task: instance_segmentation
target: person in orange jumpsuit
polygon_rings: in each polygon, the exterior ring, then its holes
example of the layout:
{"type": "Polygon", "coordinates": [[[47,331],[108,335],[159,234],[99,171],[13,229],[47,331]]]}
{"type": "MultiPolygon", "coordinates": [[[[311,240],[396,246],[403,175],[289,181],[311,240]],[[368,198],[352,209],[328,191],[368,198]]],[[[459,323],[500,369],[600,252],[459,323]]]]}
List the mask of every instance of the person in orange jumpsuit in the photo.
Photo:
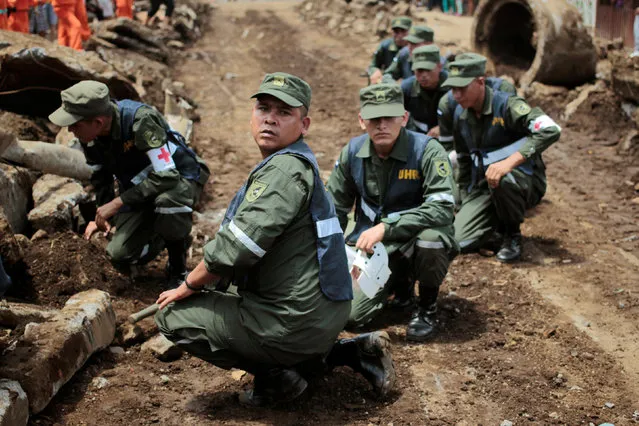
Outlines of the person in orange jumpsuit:
{"type": "Polygon", "coordinates": [[[88,40],[91,35],[91,31],[89,27],[87,14],[86,11],[86,7],[85,0],[76,0],[75,5],[75,14],[81,24],[81,39],[84,41],[88,40]]]}
{"type": "Polygon", "coordinates": [[[116,0],[116,17],[125,17],[133,19],[133,0],[116,0]]]}
{"type": "Polygon", "coordinates": [[[8,4],[7,0],[0,0],[0,30],[7,30],[8,28],[8,4]]]}
{"type": "Polygon", "coordinates": [[[29,9],[31,5],[31,0],[8,0],[8,5],[12,10],[10,15],[8,19],[8,25],[10,30],[18,32],[29,33],[29,9]]]}
{"type": "Polygon", "coordinates": [[[52,0],[53,7],[55,12],[58,17],[58,45],[70,47],[77,50],[82,50],[82,24],[76,15],[76,4],[77,0],[52,0]]]}

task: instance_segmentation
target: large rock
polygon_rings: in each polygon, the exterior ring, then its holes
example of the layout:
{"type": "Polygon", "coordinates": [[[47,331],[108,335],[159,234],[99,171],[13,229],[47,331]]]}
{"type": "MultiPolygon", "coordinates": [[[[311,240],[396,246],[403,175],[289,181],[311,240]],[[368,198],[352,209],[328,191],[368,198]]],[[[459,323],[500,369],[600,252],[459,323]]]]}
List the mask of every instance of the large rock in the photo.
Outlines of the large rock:
{"type": "Polygon", "coordinates": [[[110,65],[93,52],[77,51],[51,42],[41,37],[14,32],[3,31],[0,43],[0,92],[5,93],[0,98],[0,108],[21,114],[45,117],[61,105],[59,91],[65,89],[81,80],[90,79],[102,81],[108,85],[114,98],[121,99],[139,99],[139,95],[131,83],[110,65]]]}
{"type": "Polygon", "coordinates": [[[15,349],[0,357],[0,376],[19,381],[28,396],[31,415],[37,413],[44,409],[57,392],[83,365],[92,354],[109,346],[113,340],[115,332],[115,316],[108,293],[97,290],[90,290],[73,295],[58,313],[47,321],[42,323],[30,323],[26,325],[24,333],[19,339],[15,349]]]}
{"type": "Polygon", "coordinates": [[[77,219],[74,215],[74,207],[80,203],[85,201],[90,197],[78,182],[72,179],[51,175],[45,174],[34,183],[32,192],[35,206],[29,213],[28,218],[29,222],[34,230],[44,230],[50,233],[57,231],[73,230],[77,219]]]}
{"type": "Polygon", "coordinates": [[[17,426],[26,425],[29,417],[29,408],[27,396],[18,382],[4,379],[0,379],[0,426],[17,426]]]}
{"type": "Polygon", "coordinates": [[[639,103],[639,58],[629,58],[622,52],[612,52],[609,56],[611,63],[611,78],[613,91],[618,95],[624,99],[639,103]]]}
{"type": "Polygon", "coordinates": [[[32,175],[25,169],[0,163],[0,213],[5,217],[14,233],[21,233],[25,230],[27,223],[27,216],[28,208],[32,198],[31,189],[33,182],[32,175]]]}

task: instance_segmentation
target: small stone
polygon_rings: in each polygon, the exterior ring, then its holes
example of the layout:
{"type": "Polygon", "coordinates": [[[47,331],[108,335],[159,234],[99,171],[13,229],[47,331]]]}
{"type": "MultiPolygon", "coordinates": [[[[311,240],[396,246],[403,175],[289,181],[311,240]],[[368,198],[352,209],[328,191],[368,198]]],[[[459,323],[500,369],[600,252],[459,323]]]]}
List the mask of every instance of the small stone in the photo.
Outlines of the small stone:
{"type": "Polygon", "coordinates": [[[615,407],[615,404],[611,402],[607,402],[603,405],[607,408],[611,409],[615,407]]]}
{"type": "Polygon", "coordinates": [[[129,346],[137,343],[143,340],[144,336],[143,329],[138,325],[128,324],[130,323],[126,323],[121,326],[122,342],[125,346],[129,346]]]}
{"type": "Polygon", "coordinates": [[[578,386],[574,385],[569,388],[570,391],[581,391],[584,389],[578,386]]]}
{"type": "Polygon", "coordinates": [[[598,426],[614,426],[614,424],[610,423],[603,423],[598,426]]]}
{"type": "Polygon", "coordinates": [[[563,264],[567,264],[572,263],[572,259],[562,259],[562,262],[563,264]]]}
{"type": "Polygon", "coordinates": [[[112,346],[108,348],[110,352],[111,353],[115,355],[121,355],[125,353],[125,351],[122,347],[118,346],[112,346]]]}
{"type": "Polygon", "coordinates": [[[92,380],[91,385],[94,387],[98,389],[102,389],[108,386],[109,382],[106,378],[102,377],[96,377],[92,380]]]}
{"type": "Polygon", "coordinates": [[[639,191],[639,183],[638,183],[634,185],[634,187],[635,191],[639,191]]]}
{"type": "Polygon", "coordinates": [[[556,412],[552,412],[549,414],[549,418],[550,417],[554,419],[558,419],[559,418],[559,414],[556,412]]]}
{"type": "Polygon", "coordinates": [[[231,374],[232,378],[237,381],[239,381],[247,374],[246,371],[242,370],[234,370],[231,374]]]}
{"type": "Polygon", "coordinates": [[[48,237],[48,233],[44,230],[40,229],[41,230],[36,231],[31,238],[31,240],[32,242],[47,238],[48,237]]]}
{"type": "Polygon", "coordinates": [[[579,355],[578,351],[574,350],[572,351],[570,352],[572,353],[570,353],[572,357],[577,357],[579,355]]]}
{"type": "Polygon", "coordinates": [[[160,333],[143,344],[141,348],[142,351],[150,351],[159,360],[167,362],[176,360],[180,358],[182,354],[182,349],[176,346],[176,345],[161,334],[160,333]]]}
{"type": "Polygon", "coordinates": [[[592,354],[587,352],[583,352],[580,356],[582,358],[588,360],[594,360],[595,358],[596,357],[592,354]]]}
{"type": "Polygon", "coordinates": [[[632,199],[631,202],[633,204],[639,204],[639,197],[636,197],[632,199]]]}
{"type": "Polygon", "coordinates": [[[618,303],[618,308],[620,309],[624,309],[625,307],[625,303],[621,302],[618,303]]]}
{"type": "Polygon", "coordinates": [[[503,420],[500,424],[500,426],[513,426],[513,422],[508,420],[503,420]]]}
{"type": "Polygon", "coordinates": [[[162,384],[167,384],[170,380],[168,376],[166,375],[161,375],[160,378],[160,382],[161,380],[162,384]]]}

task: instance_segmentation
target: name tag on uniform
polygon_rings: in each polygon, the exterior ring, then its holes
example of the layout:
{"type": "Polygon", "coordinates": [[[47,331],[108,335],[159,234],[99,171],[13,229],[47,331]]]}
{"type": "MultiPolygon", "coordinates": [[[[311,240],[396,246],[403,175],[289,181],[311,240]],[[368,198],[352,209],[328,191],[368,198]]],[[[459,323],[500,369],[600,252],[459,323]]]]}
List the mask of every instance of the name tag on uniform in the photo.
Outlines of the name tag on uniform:
{"type": "Polygon", "coordinates": [[[401,180],[415,180],[420,179],[420,176],[418,170],[414,169],[400,169],[398,174],[398,178],[401,180]]]}

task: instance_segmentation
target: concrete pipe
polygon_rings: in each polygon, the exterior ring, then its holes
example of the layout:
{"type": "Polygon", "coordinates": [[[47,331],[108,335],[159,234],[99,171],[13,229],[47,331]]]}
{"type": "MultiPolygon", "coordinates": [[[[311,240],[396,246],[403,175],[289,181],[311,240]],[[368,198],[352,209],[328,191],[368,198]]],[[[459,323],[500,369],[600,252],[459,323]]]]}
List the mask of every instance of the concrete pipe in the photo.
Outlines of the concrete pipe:
{"type": "Polygon", "coordinates": [[[477,52],[489,57],[494,63],[498,74],[510,74],[524,87],[535,81],[550,85],[577,86],[594,79],[597,59],[596,49],[577,9],[565,0],[482,0],[475,14],[472,32],[472,44],[477,52]]]}

